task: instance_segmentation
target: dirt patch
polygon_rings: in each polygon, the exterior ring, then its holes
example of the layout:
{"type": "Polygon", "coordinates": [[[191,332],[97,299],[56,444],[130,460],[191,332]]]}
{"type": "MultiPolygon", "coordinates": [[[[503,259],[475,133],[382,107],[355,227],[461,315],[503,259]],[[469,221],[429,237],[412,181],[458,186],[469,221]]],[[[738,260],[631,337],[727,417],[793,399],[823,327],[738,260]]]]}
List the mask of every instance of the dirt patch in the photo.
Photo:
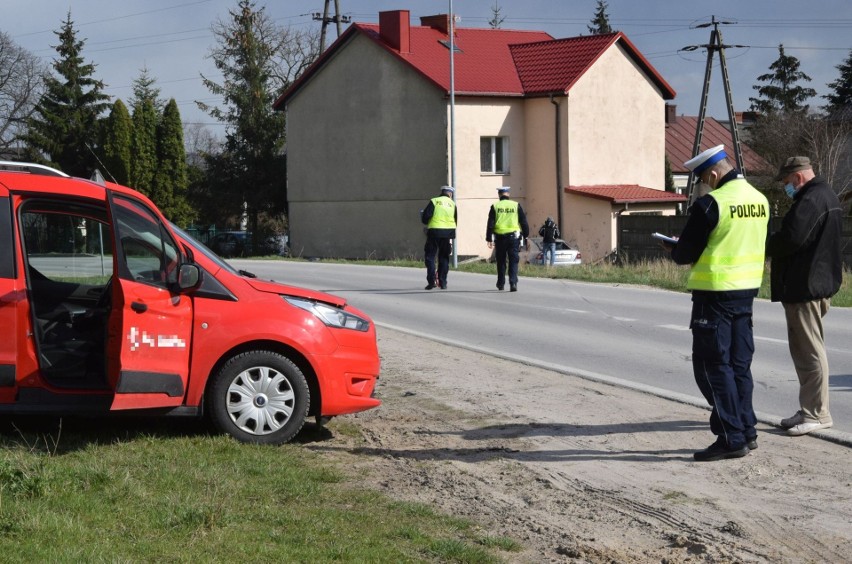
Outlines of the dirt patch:
{"type": "Polygon", "coordinates": [[[742,459],[705,463],[693,462],[692,453],[712,443],[707,411],[641,393],[597,383],[448,346],[380,328],[379,347],[382,358],[382,377],[378,392],[384,403],[379,409],[333,421],[331,439],[309,447],[343,459],[367,484],[397,499],[426,502],[446,512],[476,520],[489,534],[513,537],[526,548],[510,557],[516,562],[842,562],[852,554],[852,449],[811,437],[790,438],[777,429],[760,425],[759,448],[742,459]],[[361,437],[334,431],[334,424],[359,426],[361,437]]]}

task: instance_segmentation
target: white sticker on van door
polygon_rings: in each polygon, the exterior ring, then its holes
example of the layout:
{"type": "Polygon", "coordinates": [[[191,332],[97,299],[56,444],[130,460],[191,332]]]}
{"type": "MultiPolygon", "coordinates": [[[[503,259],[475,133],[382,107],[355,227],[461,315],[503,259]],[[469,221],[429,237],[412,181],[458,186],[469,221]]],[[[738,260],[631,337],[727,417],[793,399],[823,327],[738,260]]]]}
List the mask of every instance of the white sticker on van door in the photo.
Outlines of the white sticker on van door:
{"type": "Polygon", "coordinates": [[[139,349],[144,345],[154,348],[186,348],[186,344],[185,340],[176,335],[150,335],[145,331],[140,331],[139,327],[132,326],[127,337],[130,344],[130,350],[135,351],[139,349]]]}

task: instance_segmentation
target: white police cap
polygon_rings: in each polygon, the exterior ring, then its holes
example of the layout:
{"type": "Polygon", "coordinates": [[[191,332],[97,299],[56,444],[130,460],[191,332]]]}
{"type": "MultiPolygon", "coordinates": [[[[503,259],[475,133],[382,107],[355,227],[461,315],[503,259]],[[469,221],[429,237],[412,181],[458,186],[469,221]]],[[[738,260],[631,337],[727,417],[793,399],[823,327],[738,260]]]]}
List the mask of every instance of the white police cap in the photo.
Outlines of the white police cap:
{"type": "Polygon", "coordinates": [[[727,155],[724,149],[724,145],[718,145],[714,147],[706,150],[684,163],[684,166],[698,176],[706,169],[727,157],[727,155]]]}
{"type": "Polygon", "coordinates": [[[441,187],[441,191],[453,192],[455,191],[454,187],[445,185],[441,187]]]}
{"type": "Polygon", "coordinates": [[[510,192],[510,187],[508,186],[502,186],[497,188],[497,192],[500,193],[506,193],[510,192]]]}

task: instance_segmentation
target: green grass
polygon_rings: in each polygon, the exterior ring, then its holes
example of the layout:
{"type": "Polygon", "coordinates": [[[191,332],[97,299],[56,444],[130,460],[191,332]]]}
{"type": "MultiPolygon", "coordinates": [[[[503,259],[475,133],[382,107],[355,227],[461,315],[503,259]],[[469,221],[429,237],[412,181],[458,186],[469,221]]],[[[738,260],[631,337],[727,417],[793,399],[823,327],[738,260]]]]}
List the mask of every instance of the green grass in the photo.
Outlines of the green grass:
{"type": "Polygon", "coordinates": [[[65,420],[64,429],[54,423],[21,429],[19,420],[4,420],[0,437],[0,553],[4,562],[32,562],[36,561],[187,562],[285,561],[292,562],[500,562],[519,545],[499,537],[485,542],[476,524],[436,513],[425,505],[394,501],[374,491],[357,487],[360,481],[330,454],[315,453],[298,443],[273,448],[240,444],[229,438],[209,434],[205,425],[196,421],[153,419],[105,419],[65,420]]]}
{"type": "MultiPolygon", "coordinates": [[[[571,280],[598,283],[644,285],[676,291],[685,292],[689,267],[676,264],[669,260],[655,260],[629,261],[621,266],[606,262],[567,267],[547,268],[542,266],[523,264],[519,266],[519,276],[571,280]]],[[[852,283],[850,269],[844,269],[841,288],[831,301],[832,307],[852,307],[852,283]]],[[[322,259],[326,262],[333,262],[423,268],[423,262],[407,258],[383,261],[375,260],[361,260],[353,261],[322,259]]],[[[459,264],[457,271],[490,274],[496,275],[496,264],[481,261],[459,264]]],[[[770,269],[768,261],[764,273],[764,279],[758,297],[770,299],[769,273],[770,269]]]]}

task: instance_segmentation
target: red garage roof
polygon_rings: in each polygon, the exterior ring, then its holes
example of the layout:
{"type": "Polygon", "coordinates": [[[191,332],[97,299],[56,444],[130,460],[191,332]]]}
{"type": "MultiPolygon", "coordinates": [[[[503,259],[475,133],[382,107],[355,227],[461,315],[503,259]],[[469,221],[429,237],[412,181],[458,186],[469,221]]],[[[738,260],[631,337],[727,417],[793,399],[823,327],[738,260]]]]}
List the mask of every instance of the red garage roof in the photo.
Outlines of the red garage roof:
{"type": "Polygon", "coordinates": [[[565,188],[565,192],[598,199],[607,200],[614,204],[633,203],[673,203],[686,202],[688,198],[684,195],[635,185],[587,185],[585,186],[569,186],[565,188]]]}
{"type": "MultiPolygon", "coordinates": [[[[665,99],[674,99],[674,91],[622,33],[555,40],[546,32],[477,28],[455,28],[454,43],[457,50],[454,55],[455,79],[454,90],[457,95],[494,96],[539,96],[554,93],[564,94],[608,48],[617,43],[636,64],[646,72],[653,83],[657,85],[665,99]]],[[[446,16],[431,16],[422,20],[425,25],[413,26],[408,25],[409,11],[380,12],[380,24],[353,23],[320,57],[273,105],[279,109],[340,49],[357,35],[366,36],[393,55],[408,64],[439,88],[449,93],[449,60],[446,16]]]]}

